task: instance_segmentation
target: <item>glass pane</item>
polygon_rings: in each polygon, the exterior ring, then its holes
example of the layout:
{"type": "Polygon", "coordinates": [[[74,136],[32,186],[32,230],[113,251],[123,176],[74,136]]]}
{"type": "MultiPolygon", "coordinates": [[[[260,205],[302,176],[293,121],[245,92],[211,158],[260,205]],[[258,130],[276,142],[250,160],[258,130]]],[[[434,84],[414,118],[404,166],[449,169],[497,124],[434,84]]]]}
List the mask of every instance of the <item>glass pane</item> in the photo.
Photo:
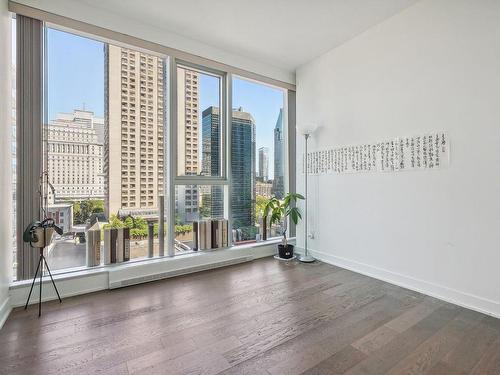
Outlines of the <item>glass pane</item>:
{"type": "MultiPolygon", "coordinates": [[[[166,116],[164,96],[165,87],[164,72],[164,60],[158,57],[131,49],[110,45],[106,45],[104,56],[106,69],[105,84],[107,92],[106,109],[106,118],[109,125],[106,129],[104,164],[106,198],[105,203],[105,213],[111,219],[118,217],[123,223],[129,217],[131,244],[131,259],[148,255],[148,223],[157,227],[161,210],[163,213],[164,169],[165,148],[164,141],[164,123],[166,116]]],[[[157,255],[157,244],[153,255],[157,255]]],[[[153,235],[157,236],[156,228],[153,235]]]]}
{"type": "MultiPolygon", "coordinates": [[[[47,259],[52,270],[86,266],[86,250],[85,237],[86,227],[92,215],[102,214],[104,210],[104,135],[105,131],[104,110],[104,43],[53,29],[47,29],[47,75],[46,79],[48,94],[46,106],[47,124],[45,130],[48,179],[49,183],[47,216],[52,217],[63,230],[64,234],[56,237],[52,245],[48,247],[47,259]]],[[[105,221],[104,215],[100,221],[105,221]]]]}
{"type": "Polygon", "coordinates": [[[179,176],[192,176],[196,175],[217,177],[222,176],[221,147],[222,131],[219,118],[221,91],[221,77],[183,67],[177,67],[178,126],[177,131],[177,172],[179,176]]]}
{"type": "Polygon", "coordinates": [[[278,235],[279,228],[275,225],[264,234],[261,224],[264,207],[270,197],[274,196],[280,199],[284,197],[284,135],[283,112],[284,94],[283,90],[237,78],[233,78],[233,105],[231,131],[231,162],[232,184],[231,207],[233,226],[233,239],[236,244],[253,241],[278,235]]]}
{"type": "Polygon", "coordinates": [[[50,186],[47,213],[63,228],[64,234],[56,237],[48,252],[48,260],[53,270],[102,264],[158,254],[158,224],[163,193],[164,167],[164,61],[156,56],[122,47],[115,46],[54,29],[47,29],[47,85],[48,92],[46,138],[47,167],[50,186]],[[130,248],[125,247],[123,240],[130,237],[130,248]],[[147,240],[154,237],[154,252],[147,240]]]}
{"type": "Polygon", "coordinates": [[[193,222],[221,219],[225,218],[224,209],[224,199],[226,187],[222,186],[190,185],[179,185],[175,187],[175,249],[176,253],[182,253],[187,251],[191,251],[196,247],[193,236],[193,222]]]}

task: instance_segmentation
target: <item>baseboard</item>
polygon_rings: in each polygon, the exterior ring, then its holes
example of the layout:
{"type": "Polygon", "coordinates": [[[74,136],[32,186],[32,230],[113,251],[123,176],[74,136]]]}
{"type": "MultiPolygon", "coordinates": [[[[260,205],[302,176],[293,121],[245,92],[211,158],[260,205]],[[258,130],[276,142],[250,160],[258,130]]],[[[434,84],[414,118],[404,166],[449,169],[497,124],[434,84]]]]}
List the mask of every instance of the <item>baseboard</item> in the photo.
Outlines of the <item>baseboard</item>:
{"type": "MultiPolygon", "coordinates": [[[[456,290],[448,287],[397,273],[366,264],[314,250],[308,250],[318,260],[368,276],[408,289],[415,291],[482,313],[498,318],[500,318],[500,303],[474,295],[456,290]]],[[[304,250],[298,248],[299,252],[304,250]]]]}
{"type": "Polygon", "coordinates": [[[2,328],[7,319],[9,315],[12,310],[12,307],[10,303],[10,297],[7,297],[3,303],[0,307],[0,329],[2,328]]]}

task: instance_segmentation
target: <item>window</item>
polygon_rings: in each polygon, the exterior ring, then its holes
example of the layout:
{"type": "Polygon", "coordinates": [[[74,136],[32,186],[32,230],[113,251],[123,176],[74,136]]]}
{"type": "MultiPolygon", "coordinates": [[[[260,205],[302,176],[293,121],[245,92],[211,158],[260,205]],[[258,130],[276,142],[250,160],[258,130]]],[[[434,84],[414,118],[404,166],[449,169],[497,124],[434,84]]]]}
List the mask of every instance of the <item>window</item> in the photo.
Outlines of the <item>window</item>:
{"type": "Polygon", "coordinates": [[[223,177],[223,127],[224,123],[221,108],[222,86],[222,77],[200,70],[179,65],[177,69],[177,176],[198,176],[223,177]]]}
{"type": "Polygon", "coordinates": [[[194,244],[193,227],[202,221],[227,218],[225,211],[225,204],[227,185],[225,169],[225,106],[222,99],[225,85],[225,79],[224,75],[181,64],[176,67],[177,75],[177,125],[176,129],[177,147],[175,157],[177,161],[177,175],[175,181],[174,215],[175,247],[176,253],[199,249],[194,244]],[[185,184],[189,180],[192,184],[185,184]]]}
{"type": "Polygon", "coordinates": [[[225,219],[225,205],[226,187],[218,185],[179,185],[175,187],[175,241],[174,245],[176,254],[199,249],[194,245],[193,222],[200,222],[210,220],[225,219]],[[193,204],[188,204],[188,202],[193,202],[193,204]]]}
{"type": "MultiPolygon", "coordinates": [[[[52,218],[63,230],[63,235],[56,235],[46,254],[49,265],[53,271],[104,265],[112,248],[118,248],[120,241],[130,237],[129,259],[182,254],[188,252],[257,241],[263,238],[262,215],[265,203],[272,195],[282,199],[285,192],[285,141],[284,90],[233,76],[229,73],[128,47],[86,37],[53,27],[42,26],[41,22],[19,17],[28,26],[20,28],[26,35],[16,37],[25,41],[22,57],[30,56],[30,48],[41,39],[31,36],[45,30],[44,55],[34,59],[44,70],[43,100],[37,98],[22,104],[24,112],[43,104],[44,123],[28,141],[13,144],[13,167],[18,163],[24,174],[31,168],[29,162],[40,154],[43,165],[28,177],[38,181],[39,169],[46,178],[43,184],[43,215],[52,218]],[[202,229],[206,224],[204,241],[210,231],[216,236],[225,235],[210,244],[201,245],[202,229]],[[31,150],[30,157],[24,157],[26,144],[41,144],[43,139],[43,150],[31,150]],[[167,72],[173,72],[172,80],[167,80],[167,72]],[[93,258],[97,251],[101,257],[93,258]]],[[[34,252],[24,248],[18,253],[23,267],[14,264],[20,279],[30,278],[32,260],[22,254],[34,252]]],[[[13,133],[18,125],[25,135],[38,117],[16,124],[13,110],[13,133]]],[[[34,69],[21,58],[20,70],[23,77],[43,69],[34,69]]],[[[39,205],[30,202],[21,217],[38,215],[39,205]]],[[[34,186],[21,190],[25,198],[38,194],[38,183],[21,186],[34,186]]],[[[271,237],[277,234],[279,225],[270,229],[271,237]]]]}
{"type": "MultiPolygon", "coordinates": [[[[258,238],[262,238],[262,225],[261,221],[265,205],[268,199],[274,196],[281,199],[285,194],[284,177],[284,166],[285,150],[283,109],[284,103],[284,91],[265,85],[238,78],[233,78],[232,97],[233,107],[231,129],[231,172],[232,176],[231,197],[231,206],[233,237],[235,243],[254,241],[258,238]]],[[[275,237],[280,227],[272,226],[270,236],[275,237]]]]}
{"type": "MultiPolygon", "coordinates": [[[[151,222],[157,238],[160,205],[163,200],[164,168],[164,60],[159,57],[87,38],[48,27],[46,41],[47,71],[46,126],[46,151],[48,180],[50,187],[47,214],[63,227],[64,234],[56,237],[48,252],[48,262],[52,270],[86,266],[87,262],[88,230],[104,233],[114,228],[128,228],[131,238],[130,259],[148,256],[148,226],[151,222]],[[148,71],[138,71],[139,61],[147,59],[151,62],[148,71]],[[138,75],[133,81],[127,78],[133,75],[138,75]],[[141,116],[134,116],[137,110],[141,116]],[[146,92],[153,94],[147,97],[146,92]]],[[[157,244],[154,252],[158,254],[157,244]]]]}

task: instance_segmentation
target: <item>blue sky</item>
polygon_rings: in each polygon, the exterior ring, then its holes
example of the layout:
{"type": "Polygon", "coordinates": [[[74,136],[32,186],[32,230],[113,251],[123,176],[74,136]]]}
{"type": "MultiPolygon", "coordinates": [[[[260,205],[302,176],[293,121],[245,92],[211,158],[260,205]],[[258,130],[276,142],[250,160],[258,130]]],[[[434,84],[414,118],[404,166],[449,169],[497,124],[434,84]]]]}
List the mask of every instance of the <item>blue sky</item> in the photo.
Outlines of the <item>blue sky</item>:
{"type": "MultiPolygon", "coordinates": [[[[53,29],[48,29],[47,42],[48,81],[48,117],[53,120],[58,112],[71,112],[75,109],[81,109],[85,104],[85,109],[93,111],[97,116],[104,117],[104,43],[53,29]]],[[[273,132],[284,98],[282,90],[237,78],[233,78],[233,108],[242,106],[244,111],[251,113],[256,123],[256,130],[257,150],[261,147],[268,147],[270,154],[269,175],[273,177],[273,132]]],[[[202,75],[200,79],[200,113],[210,105],[218,105],[218,80],[208,75],[202,75]]]]}

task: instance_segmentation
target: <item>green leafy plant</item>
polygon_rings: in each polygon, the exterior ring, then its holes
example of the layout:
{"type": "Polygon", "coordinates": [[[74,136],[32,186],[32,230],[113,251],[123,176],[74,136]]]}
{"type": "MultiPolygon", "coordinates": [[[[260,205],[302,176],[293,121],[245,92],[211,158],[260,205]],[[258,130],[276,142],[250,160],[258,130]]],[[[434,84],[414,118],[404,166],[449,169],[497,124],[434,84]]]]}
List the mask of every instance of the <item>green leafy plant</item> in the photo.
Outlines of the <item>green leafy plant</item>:
{"type": "Polygon", "coordinates": [[[287,237],[286,233],[287,231],[286,218],[289,217],[296,226],[302,217],[300,211],[296,205],[297,200],[304,200],[304,198],[301,194],[295,193],[288,193],[283,200],[279,200],[278,198],[274,197],[269,200],[265,206],[264,210],[264,214],[269,220],[269,225],[283,223],[282,230],[283,239],[282,242],[284,246],[287,246],[287,237]]]}
{"type": "Polygon", "coordinates": [[[261,195],[256,195],[255,210],[257,219],[261,219],[264,215],[264,211],[267,204],[269,200],[270,199],[266,197],[261,195]]]}

